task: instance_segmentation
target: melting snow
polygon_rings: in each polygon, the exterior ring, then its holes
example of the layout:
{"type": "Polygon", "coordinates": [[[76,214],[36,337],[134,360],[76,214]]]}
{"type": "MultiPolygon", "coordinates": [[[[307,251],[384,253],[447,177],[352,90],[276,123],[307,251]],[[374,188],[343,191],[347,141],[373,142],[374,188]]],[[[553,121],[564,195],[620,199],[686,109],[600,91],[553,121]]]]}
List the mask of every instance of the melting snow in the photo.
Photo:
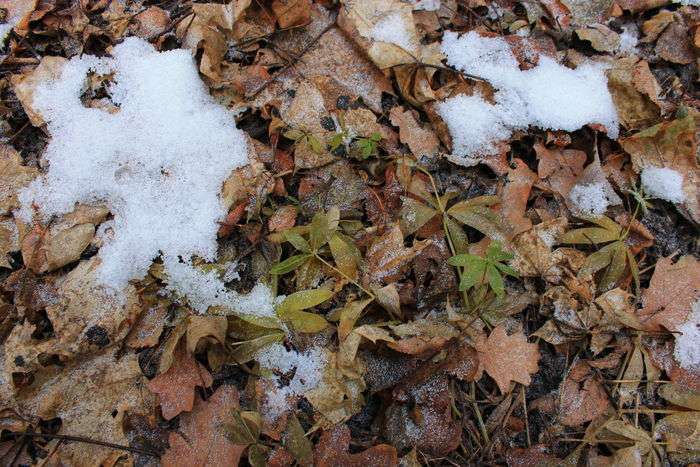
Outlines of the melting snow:
{"type": "Polygon", "coordinates": [[[72,211],[76,203],[106,203],[115,217],[109,229],[99,229],[103,244],[98,254],[102,262],[97,277],[106,286],[120,292],[129,280],[143,278],[155,257],[162,255],[170,281],[171,288],[188,297],[199,312],[214,304],[238,305],[247,310],[272,310],[270,294],[257,287],[249,298],[227,291],[217,276],[196,271],[190,261],[194,254],[208,261],[216,259],[218,222],[226,213],[219,195],[222,184],[233,170],[247,164],[247,146],[243,132],[237,129],[231,113],[213,101],[199,77],[189,51],[177,50],[159,53],[147,41],[129,37],[113,49],[113,59],[85,56],[67,61],[58,80],[41,83],[35,91],[33,105],[46,119],[52,138],[43,156],[49,164],[48,172],[21,193],[23,208],[20,216],[29,221],[33,203],[39,207],[44,218],[72,211]],[[116,113],[85,107],[80,100],[88,72],[115,73],[109,92],[118,108],[116,113]]]}
{"type": "Polygon", "coordinates": [[[395,11],[388,14],[380,19],[374,26],[371,31],[371,36],[373,40],[394,44],[406,51],[414,51],[417,45],[410,32],[409,28],[413,26],[407,23],[410,18],[398,11],[395,11]]]}
{"type": "Polygon", "coordinates": [[[672,169],[666,168],[648,167],[642,170],[641,179],[642,185],[644,192],[652,197],[665,200],[676,203],[682,203],[685,199],[685,195],[683,191],[683,176],[678,172],[672,169]]]}
{"type": "Polygon", "coordinates": [[[561,65],[549,57],[540,56],[539,65],[529,70],[520,70],[519,65],[507,42],[501,37],[487,38],[472,32],[460,36],[453,32],[446,32],[443,38],[442,49],[446,55],[448,64],[466,73],[485,79],[496,88],[493,105],[480,95],[452,97],[437,105],[438,112],[446,123],[453,139],[455,156],[465,158],[469,156],[494,154],[498,142],[509,138],[513,131],[526,129],[531,125],[546,129],[574,131],[587,124],[596,123],[604,125],[613,139],[618,135],[618,121],[616,111],[608,89],[603,65],[592,63],[584,63],[574,70],[561,65]]]}
{"type": "Polygon", "coordinates": [[[604,214],[611,203],[606,193],[605,186],[601,183],[591,183],[589,184],[578,184],[573,187],[569,194],[569,198],[573,205],[578,209],[578,213],[598,216],[604,214]]]}

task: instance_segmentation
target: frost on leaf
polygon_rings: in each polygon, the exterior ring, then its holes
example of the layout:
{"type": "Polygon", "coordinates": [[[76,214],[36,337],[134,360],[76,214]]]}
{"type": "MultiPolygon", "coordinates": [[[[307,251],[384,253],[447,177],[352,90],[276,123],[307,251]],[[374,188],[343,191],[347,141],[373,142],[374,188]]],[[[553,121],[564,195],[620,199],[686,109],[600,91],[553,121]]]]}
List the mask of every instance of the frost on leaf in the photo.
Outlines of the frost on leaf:
{"type": "Polygon", "coordinates": [[[540,356],[537,344],[529,344],[521,331],[507,336],[504,325],[499,325],[491,333],[487,339],[482,337],[474,344],[479,356],[480,368],[488,373],[496,382],[502,393],[507,393],[510,389],[510,382],[515,381],[527,386],[531,381],[530,375],[538,371],[538,361],[540,356]]]}

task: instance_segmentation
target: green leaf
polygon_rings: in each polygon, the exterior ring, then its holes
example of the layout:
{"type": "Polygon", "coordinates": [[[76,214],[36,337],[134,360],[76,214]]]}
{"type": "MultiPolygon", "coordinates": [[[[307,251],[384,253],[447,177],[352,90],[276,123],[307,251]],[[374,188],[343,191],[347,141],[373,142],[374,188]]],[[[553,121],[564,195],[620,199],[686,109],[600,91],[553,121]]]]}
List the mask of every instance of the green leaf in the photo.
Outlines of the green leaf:
{"type": "Polygon", "coordinates": [[[337,232],[330,236],[329,245],[334,260],[338,269],[353,280],[357,278],[358,268],[362,258],[361,254],[359,250],[350,239],[337,232]]]}
{"type": "Polygon", "coordinates": [[[233,444],[246,446],[254,443],[257,441],[258,435],[254,432],[259,430],[259,428],[250,426],[242,416],[240,411],[234,408],[232,415],[233,422],[222,425],[222,430],[226,438],[233,444]]]}
{"type": "Polygon", "coordinates": [[[464,202],[455,205],[446,212],[460,222],[478,230],[494,240],[503,240],[505,237],[497,217],[495,213],[488,208],[483,206],[477,206],[465,205],[464,202]]]}
{"type": "Polygon", "coordinates": [[[382,135],[380,133],[376,132],[375,132],[371,134],[369,139],[374,142],[378,142],[382,139],[382,135]]]}
{"type": "Polygon", "coordinates": [[[305,254],[295,255],[290,257],[283,261],[272,266],[270,270],[270,274],[282,275],[292,271],[296,269],[307,261],[308,259],[314,257],[310,254],[306,253],[305,254]]]}
{"type": "Polygon", "coordinates": [[[294,293],[286,297],[283,301],[277,308],[278,315],[283,315],[290,311],[302,310],[311,308],[330,299],[334,295],[331,290],[319,288],[319,289],[306,290],[294,293]]]}
{"type": "Polygon", "coordinates": [[[582,277],[588,274],[594,274],[609,265],[614,251],[614,244],[610,244],[602,248],[598,251],[588,256],[583,266],[578,273],[578,277],[582,277]]]}
{"type": "Polygon", "coordinates": [[[327,243],[330,233],[328,216],[324,212],[319,212],[314,215],[310,228],[310,244],[312,251],[318,251],[319,248],[327,243]]]}
{"type": "Polygon", "coordinates": [[[288,417],[286,429],[282,436],[282,444],[286,450],[290,452],[295,458],[299,465],[311,465],[313,460],[313,444],[307,439],[303,428],[295,415],[292,414],[288,417]]]}
{"type": "Polygon", "coordinates": [[[492,265],[488,265],[486,269],[486,274],[489,284],[491,288],[498,297],[503,296],[504,292],[504,283],[500,273],[497,268],[492,265]]]}
{"type": "Polygon", "coordinates": [[[295,331],[305,333],[315,333],[324,329],[328,324],[326,320],[320,315],[308,312],[296,310],[289,310],[278,316],[286,322],[288,322],[295,331]]]}
{"type": "Polygon", "coordinates": [[[501,263],[496,263],[495,266],[496,267],[503,273],[513,277],[519,277],[519,273],[516,270],[509,266],[501,263]]]}
{"type": "Polygon", "coordinates": [[[358,318],[361,316],[362,312],[367,305],[373,301],[371,298],[363,300],[351,302],[345,305],[340,314],[340,321],[338,327],[338,337],[340,341],[345,340],[352,330],[358,318]]]}
{"type": "Polygon", "coordinates": [[[412,234],[418,230],[436,215],[439,212],[414,199],[407,197],[402,197],[402,206],[399,215],[401,229],[405,236],[412,234]]]}
{"type": "Polygon", "coordinates": [[[254,359],[257,352],[271,344],[276,342],[280,342],[284,339],[285,335],[284,333],[272,333],[247,341],[242,342],[235,346],[229,357],[229,360],[238,364],[245,363],[254,359]]]}
{"type": "Polygon", "coordinates": [[[331,137],[328,143],[331,149],[332,150],[336,150],[343,142],[345,136],[344,133],[338,133],[331,137]]]}
{"type": "Polygon", "coordinates": [[[445,219],[449,235],[454,247],[457,254],[466,253],[468,250],[469,244],[469,240],[467,235],[459,224],[456,223],[453,219],[448,216],[445,216],[445,219]]]}
{"type": "Polygon", "coordinates": [[[466,253],[454,256],[448,259],[448,264],[455,266],[474,267],[475,265],[484,263],[484,259],[478,256],[466,253]]]}
{"type": "Polygon", "coordinates": [[[590,218],[589,221],[596,224],[609,231],[616,234],[618,239],[622,232],[622,227],[618,224],[606,216],[600,216],[598,217],[590,218]]]}
{"type": "Polygon", "coordinates": [[[594,227],[587,227],[566,232],[560,239],[560,243],[577,244],[596,244],[614,241],[619,239],[619,233],[604,228],[594,227]]]}
{"type": "Polygon", "coordinates": [[[319,140],[313,135],[308,133],[307,138],[308,144],[312,151],[318,154],[322,152],[323,151],[323,147],[319,140]]]}
{"type": "Polygon", "coordinates": [[[291,129],[283,133],[284,137],[288,139],[296,141],[300,140],[305,135],[304,132],[295,129],[291,129]]]}
{"type": "Polygon", "coordinates": [[[492,262],[498,262],[505,261],[509,260],[513,258],[513,254],[502,249],[502,244],[498,241],[493,241],[489,246],[486,253],[486,258],[492,262]]]}
{"type": "Polygon", "coordinates": [[[298,250],[309,253],[311,249],[309,244],[298,232],[291,230],[285,230],[283,233],[284,238],[298,250]]]}
{"type": "Polygon", "coordinates": [[[460,284],[460,290],[467,290],[482,281],[484,276],[486,266],[486,262],[482,261],[473,264],[465,269],[460,284]]]}
{"type": "Polygon", "coordinates": [[[613,244],[615,246],[609,266],[600,282],[599,289],[602,291],[609,291],[620,278],[624,272],[627,260],[626,247],[621,241],[618,241],[613,244]]]}
{"type": "Polygon", "coordinates": [[[453,208],[457,206],[469,207],[478,206],[489,206],[500,203],[501,201],[500,197],[493,195],[482,195],[454,204],[453,208]]]}
{"type": "Polygon", "coordinates": [[[249,464],[253,467],[265,467],[267,464],[267,453],[269,449],[265,446],[261,444],[254,444],[248,448],[248,460],[249,464]]]}

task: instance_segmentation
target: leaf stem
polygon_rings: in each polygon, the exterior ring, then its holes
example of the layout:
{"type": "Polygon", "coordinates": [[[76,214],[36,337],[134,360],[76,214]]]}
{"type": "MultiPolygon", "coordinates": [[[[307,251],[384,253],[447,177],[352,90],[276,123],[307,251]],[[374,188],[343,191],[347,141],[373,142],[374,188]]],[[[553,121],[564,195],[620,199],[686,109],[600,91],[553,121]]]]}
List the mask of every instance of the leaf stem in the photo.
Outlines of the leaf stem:
{"type": "Polygon", "coordinates": [[[346,274],[325,260],[316,252],[312,252],[315,258],[328,267],[356,286],[360,289],[366,294],[374,300],[376,298],[374,294],[370,291],[365,288],[346,274]]]}

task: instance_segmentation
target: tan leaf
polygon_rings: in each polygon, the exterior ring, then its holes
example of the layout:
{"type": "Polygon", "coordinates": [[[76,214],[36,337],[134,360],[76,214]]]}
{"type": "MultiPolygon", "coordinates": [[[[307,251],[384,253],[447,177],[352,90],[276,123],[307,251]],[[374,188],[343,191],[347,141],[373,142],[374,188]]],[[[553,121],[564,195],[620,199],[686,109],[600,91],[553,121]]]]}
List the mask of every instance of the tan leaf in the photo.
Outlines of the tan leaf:
{"type": "Polygon", "coordinates": [[[575,31],[580,39],[590,42],[593,48],[598,51],[612,53],[617,49],[620,43],[620,36],[605,25],[601,24],[592,24],[585,28],[578,29],[575,31]]]}
{"type": "Polygon", "coordinates": [[[237,466],[241,456],[246,446],[231,443],[226,436],[224,425],[235,423],[233,411],[239,407],[239,393],[235,387],[225,385],[220,387],[210,398],[204,401],[197,397],[194,403],[192,411],[181,416],[179,430],[171,432],[169,439],[170,448],[166,451],[161,460],[164,467],[224,467],[237,466]]]}
{"type": "Polygon", "coordinates": [[[296,26],[303,26],[310,22],[311,13],[310,9],[312,4],[310,0],[273,0],[271,7],[277,19],[280,28],[285,29],[296,26]]]}
{"type": "Polygon", "coordinates": [[[661,90],[646,61],[640,60],[636,57],[626,57],[616,61],[613,67],[608,73],[608,86],[622,124],[628,129],[639,129],[656,122],[660,115],[661,103],[659,96],[661,90]]]}
{"type": "Polygon", "coordinates": [[[640,320],[649,330],[662,330],[662,327],[670,331],[677,331],[679,326],[685,322],[687,316],[690,312],[692,303],[696,300],[700,293],[700,261],[691,256],[683,256],[674,264],[672,258],[660,258],[657,262],[648,288],[643,291],[642,296],[643,307],[638,314],[640,320]]]}
{"type": "Polygon", "coordinates": [[[691,43],[690,35],[687,26],[678,21],[675,21],[667,26],[657,41],[655,50],[659,57],[669,62],[680,64],[689,64],[695,62],[695,55],[691,43]]]}
{"type": "Polygon", "coordinates": [[[508,336],[503,325],[498,325],[487,338],[480,337],[475,343],[475,347],[479,355],[480,366],[481,370],[485,370],[496,382],[501,392],[505,394],[509,392],[511,380],[527,386],[531,381],[530,375],[538,371],[538,361],[540,356],[537,344],[528,343],[524,334],[520,331],[508,336]]]}
{"type": "Polygon", "coordinates": [[[6,219],[0,218],[0,268],[11,268],[7,254],[19,250],[19,243],[18,239],[19,235],[18,230],[14,222],[10,219],[6,219]]]}
{"type": "Polygon", "coordinates": [[[508,175],[508,181],[503,190],[502,196],[503,202],[501,206],[500,214],[503,220],[503,224],[507,230],[509,239],[520,233],[530,229],[533,223],[525,215],[527,204],[532,186],[537,181],[537,175],[529,169],[525,163],[519,159],[513,159],[516,165],[516,169],[510,169],[508,175]]]}
{"type": "Polygon", "coordinates": [[[13,28],[15,32],[21,36],[26,35],[31,17],[31,15],[37,5],[37,0],[6,0],[1,3],[2,8],[6,10],[4,21],[14,25],[13,28]]]}
{"type": "Polygon", "coordinates": [[[431,131],[423,128],[416,120],[415,116],[411,111],[405,110],[399,106],[391,108],[390,115],[391,123],[395,126],[399,126],[399,133],[400,141],[408,146],[411,152],[418,157],[435,155],[439,148],[439,141],[436,135],[431,131]]]}
{"type": "Polygon", "coordinates": [[[44,120],[40,113],[33,108],[33,96],[37,86],[46,81],[52,81],[58,79],[67,60],[63,57],[45,56],[35,69],[25,74],[11,76],[11,82],[14,90],[33,126],[40,126],[44,124],[44,120]]]}
{"type": "Polygon", "coordinates": [[[198,362],[194,358],[183,345],[180,345],[174,355],[174,361],[168,370],[158,375],[147,383],[148,388],[152,393],[158,394],[163,417],[168,421],[183,412],[192,410],[195,398],[195,387],[210,387],[213,381],[208,371],[198,362]]]}
{"type": "Polygon", "coordinates": [[[286,206],[282,206],[275,211],[268,221],[268,227],[271,232],[283,231],[294,226],[296,221],[297,213],[297,209],[293,206],[290,205],[286,206]]]}
{"type": "Polygon", "coordinates": [[[10,210],[21,207],[17,197],[20,190],[31,182],[38,174],[38,170],[33,168],[22,165],[22,159],[18,152],[11,146],[7,145],[0,145],[0,216],[10,214],[10,210]]]}
{"type": "Polygon", "coordinates": [[[398,224],[396,224],[383,235],[375,240],[368,249],[366,255],[366,270],[364,279],[367,284],[389,283],[399,277],[404,270],[421,250],[426,247],[429,241],[425,241],[415,242],[412,247],[404,247],[403,235],[398,224]]]}
{"type": "Polygon", "coordinates": [[[189,316],[187,322],[186,340],[188,353],[193,354],[197,348],[198,343],[203,339],[208,338],[223,344],[225,340],[228,323],[226,316],[189,316]]]}
{"type": "MultiPolygon", "coordinates": [[[[98,441],[129,446],[130,442],[123,430],[123,422],[126,414],[150,414],[154,409],[154,399],[143,386],[144,379],[139,366],[136,354],[130,352],[118,359],[114,356],[115,348],[108,348],[100,352],[77,359],[63,367],[51,366],[44,375],[37,375],[33,385],[20,391],[9,404],[0,394],[0,405],[15,407],[28,417],[50,420],[60,416],[61,422],[59,434],[76,436],[98,441]]],[[[70,466],[113,465],[118,459],[128,455],[125,451],[89,443],[58,443],[55,447],[51,464],[70,466]]],[[[0,393],[9,385],[1,385],[0,393]]],[[[128,464],[132,460],[123,460],[128,464]]]]}
{"type": "Polygon", "coordinates": [[[156,6],[150,6],[134,17],[137,24],[134,34],[145,39],[149,39],[158,36],[164,32],[170,22],[170,17],[168,12],[156,6]]]}

